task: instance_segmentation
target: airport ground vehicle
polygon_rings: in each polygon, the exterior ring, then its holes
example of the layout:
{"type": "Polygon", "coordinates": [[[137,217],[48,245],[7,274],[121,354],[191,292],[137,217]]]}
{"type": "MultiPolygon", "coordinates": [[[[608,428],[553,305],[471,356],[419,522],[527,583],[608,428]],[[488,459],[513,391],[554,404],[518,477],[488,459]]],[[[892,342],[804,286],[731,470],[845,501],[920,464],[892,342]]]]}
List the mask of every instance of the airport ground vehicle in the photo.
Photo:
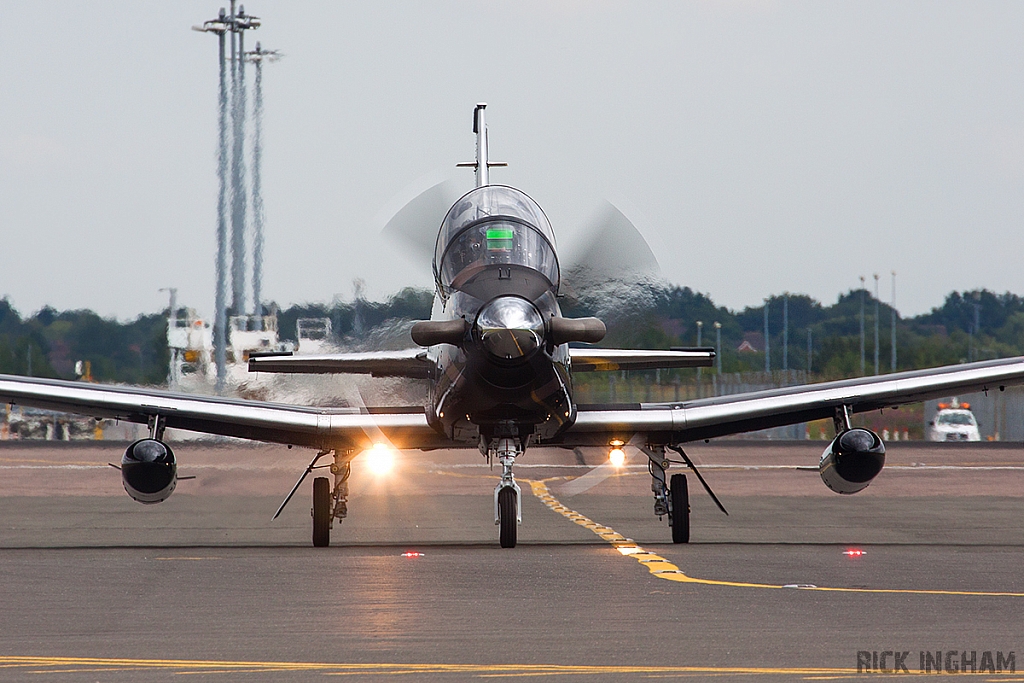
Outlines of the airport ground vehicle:
{"type": "Polygon", "coordinates": [[[960,403],[955,398],[949,403],[940,403],[938,412],[929,423],[928,430],[928,440],[936,442],[976,442],[981,440],[978,422],[967,403],[960,403]]]}

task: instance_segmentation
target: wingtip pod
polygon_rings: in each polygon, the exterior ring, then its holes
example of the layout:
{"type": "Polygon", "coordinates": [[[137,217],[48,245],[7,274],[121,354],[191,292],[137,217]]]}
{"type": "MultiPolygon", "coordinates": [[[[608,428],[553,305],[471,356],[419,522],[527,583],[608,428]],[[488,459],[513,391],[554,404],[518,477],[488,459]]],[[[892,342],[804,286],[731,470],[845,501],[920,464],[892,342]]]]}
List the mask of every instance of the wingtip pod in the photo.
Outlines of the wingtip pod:
{"type": "Polygon", "coordinates": [[[469,329],[469,324],[463,317],[452,320],[442,321],[420,321],[414,324],[411,331],[411,335],[413,342],[420,346],[428,347],[443,343],[459,346],[465,339],[469,329]]]}
{"type": "Polygon", "coordinates": [[[551,343],[555,346],[571,342],[596,343],[601,341],[605,337],[607,330],[605,324],[600,319],[593,317],[571,319],[569,318],[555,317],[550,319],[548,332],[551,343]]]}
{"type": "Polygon", "coordinates": [[[842,494],[853,494],[865,489],[881,471],[885,462],[885,445],[878,435],[869,430],[861,428],[853,428],[839,434],[825,450],[819,464],[819,473],[824,483],[834,492],[842,494]]]}

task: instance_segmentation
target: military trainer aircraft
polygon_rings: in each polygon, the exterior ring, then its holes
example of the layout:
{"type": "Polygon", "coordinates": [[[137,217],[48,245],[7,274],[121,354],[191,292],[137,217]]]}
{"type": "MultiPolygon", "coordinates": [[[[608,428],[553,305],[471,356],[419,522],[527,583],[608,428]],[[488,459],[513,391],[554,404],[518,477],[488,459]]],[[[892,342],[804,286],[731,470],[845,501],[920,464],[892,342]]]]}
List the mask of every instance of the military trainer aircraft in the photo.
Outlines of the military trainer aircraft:
{"type": "Polygon", "coordinates": [[[665,475],[672,461],[666,452],[678,454],[714,499],[714,495],[682,448],[687,442],[831,417],[837,435],[824,451],[818,466],[823,483],[840,495],[865,489],[884,466],[885,447],[876,433],[851,426],[850,415],[970,391],[1002,390],[1006,385],[1024,383],[1024,357],[1005,359],[672,403],[581,405],[574,400],[574,372],[711,366],[714,349],[640,351],[579,347],[601,341],[606,327],[598,318],[563,318],[559,306],[561,272],[553,230],[540,206],[520,189],[490,183],[487,132],[482,103],[474,111],[476,187],[455,202],[440,225],[432,261],[436,288],[431,320],[417,322],[410,332],[415,349],[308,356],[270,355],[250,358],[250,371],[288,373],[355,373],[420,379],[430,385],[426,405],[401,408],[331,409],[0,375],[0,401],[149,425],[149,437],[129,445],[120,462],[124,488],[139,503],[158,503],[170,496],[177,482],[176,458],[163,436],[167,427],[318,449],[315,456],[285,500],[283,507],[322,458],[330,455],[333,487],[327,477],[314,478],[312,513],[314,546],[328,546],[333,523],[347,516],[348,480],[354,456],[380,443],[403,449],[476,448],[490,461],[500,463],[501,478],[494,492],[494,513],[501,547],[515,547],[521,516],[521,493],[513,474],[515,462],[530,446],[632,448],[649,460],[655,514],[668,519],[674,543],[689,541],[689,501],[685,474],[665,475]]]}

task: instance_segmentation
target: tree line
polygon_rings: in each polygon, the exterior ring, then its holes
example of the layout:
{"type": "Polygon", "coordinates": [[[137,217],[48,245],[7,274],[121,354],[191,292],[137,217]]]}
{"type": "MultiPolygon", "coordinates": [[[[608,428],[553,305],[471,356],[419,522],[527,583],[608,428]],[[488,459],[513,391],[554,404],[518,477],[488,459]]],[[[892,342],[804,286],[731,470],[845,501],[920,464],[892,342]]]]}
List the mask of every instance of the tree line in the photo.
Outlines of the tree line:
{"type": "MultiPolygon", "coordinates": [[[[801,293],[773,295],[764,304],[735,311],[715,305],[711,297],[687,287],[648,283],[606,292],[590,297],[566,297],[561,305],[568,316],[598,315],[608,323],[609,333],[602,345],[629,348],[665,348],[697,345],[697,321],[703,322],[701,345],[716,346],[716,323],[720,324],[722,372],[764,371],[765,365],[765,305],[769,311],[767,345],[772,369],[808,370],[815,379],[850,378],[861,374],[861,326],[863,309],[865,373],[874,373],[876,300],[865,290],[848,290],[829,306],[801,293]]],[[[0,299],[0,373],[69,379],[76,377],[76,361],[90,361],[92,377],[99,381],[159,386],[166,381],[169,358],[166,339],[167,310],[123,322],[102,317],[89,310],[57,311],[48,306],[25,318],[5,299],[0,299]]],[[[1024,299],[1013,293],[998,294],[984,289],[949,293],[941,305],[922,315],[905,319],[883,302],[877,302],[879,372],[890,372],[892,321],[896,323],[897,371],[1024,354],[1024,299]]],[[[429,318],[432,292],[408,287],[384,302],[358,301],[292,305],[277,312],[281,339],[296,339],[296,320],[308,317],[329,318],[339,343],[354,343],[388,322],[429,318]]]]}

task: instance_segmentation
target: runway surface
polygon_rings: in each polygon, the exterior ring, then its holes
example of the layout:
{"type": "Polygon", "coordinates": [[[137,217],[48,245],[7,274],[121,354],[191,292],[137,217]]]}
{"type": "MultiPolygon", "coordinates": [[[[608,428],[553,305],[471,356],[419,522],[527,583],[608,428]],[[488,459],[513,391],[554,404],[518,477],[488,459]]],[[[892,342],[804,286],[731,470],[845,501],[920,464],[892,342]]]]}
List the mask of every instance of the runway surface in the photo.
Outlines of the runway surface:
{"type": "Polygon", "coordinates": [[[309,480],[279,520],[269,519],[311,456],[309,450],[177,443],[180,473],[197,475],[160,506],[140,506],[125,496],[114,468],[123,446],[0,443],[0,605],[0,680],[179,681],[186,674],[208,680],[303,681],[342,675],[354,680],[457,680],[519,677],[609,681],[724,678],[728,680],[868,680],[856,667],[907,667],[904,676],[924,676],[922,665],[989,671],[981,680],[1013,680],[1024,648],[1024,451],[1020,444],[941,445],[891,444],[886,471],[861,495],[837,496],[810,470],[825,444],[731,441],[693,446],[690,453],[731,513],[722,516],[691,475],[692,543],[673,546],[667,525],[653,516],[647,471],[636,457],[621,471],[594,470],[603,453],[532,449],[516,468],[525,495],[519,548],[499,549],[491,493],[497,478],[475,451],[402,453],[393,474],[378,479],[354,462],[350,517],[332,532],[332,548],[310,548],[309,480]]]}

